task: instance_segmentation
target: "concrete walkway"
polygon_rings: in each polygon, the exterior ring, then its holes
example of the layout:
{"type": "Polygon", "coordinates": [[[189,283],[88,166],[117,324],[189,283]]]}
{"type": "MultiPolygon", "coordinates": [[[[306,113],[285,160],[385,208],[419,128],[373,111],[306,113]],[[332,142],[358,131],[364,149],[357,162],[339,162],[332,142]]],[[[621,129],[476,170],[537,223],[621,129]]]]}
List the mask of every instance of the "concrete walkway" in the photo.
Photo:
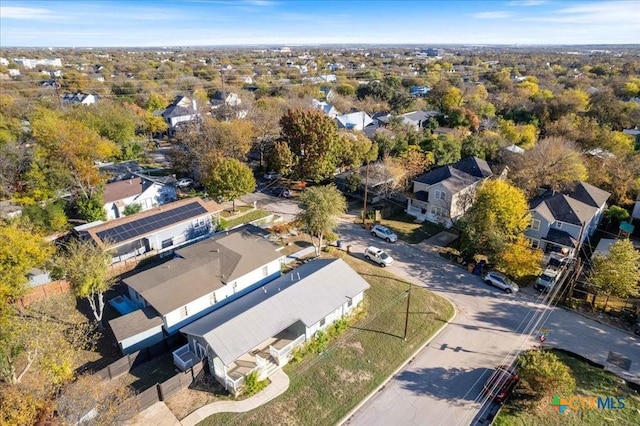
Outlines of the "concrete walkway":
{"type": "Polygon", "coordinates": [[[289,386],[289,377],[281,370],[279,370],[269,377],[271,383],[262,391],[244,400],[238,401],[219,401],[202,407],[190,414],[181,421],[182,426],[192,426],[212,415],[217,413],[228,412],[236,412],[236,413],[249,411],[266,403],[285,392],[289,386]]]}

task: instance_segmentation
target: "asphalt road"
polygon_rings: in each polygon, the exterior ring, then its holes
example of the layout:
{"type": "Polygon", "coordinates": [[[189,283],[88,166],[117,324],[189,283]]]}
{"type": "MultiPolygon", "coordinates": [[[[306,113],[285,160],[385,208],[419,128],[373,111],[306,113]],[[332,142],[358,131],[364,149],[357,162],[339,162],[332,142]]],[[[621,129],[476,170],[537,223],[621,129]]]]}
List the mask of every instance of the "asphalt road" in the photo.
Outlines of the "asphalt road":
{"type": "Polygon", "coordinates": [[[484,403],[480,395],[481,387],[495,366],[511,362],[519,350],[531,346],[535,339],[522,336],[521,332],[535,329],[535,325],[530,323],[533,312],[540,312],[541,306],[534,295],[523,294],[507,295],[503,291],[484,284],[481,279],[439,257],[426,253],[419,247],[400,242],[389,243],[373,237],[361,227],[343,223],[339,231],[341,237],[354,253],[361,253],[367,245],[375,245],[388,251],[396,262],[387,269],[444,296],[456,306],[457,317],[395,377],[348,420],[347,424],[360,425],[388,424],[399,425],[439,425],[470,424],[484,403]]]}
{"type": "Polygon", "coordinates": [[[373,237],[361,227],[345,222],[340,229],[341,237],[354,253],[361,253],[367,245],[375,245],[388,251],[395,260],[390,270],[445,297],[455,305],[457,312],[456,318],[380,391],[365,403],[346,423],[352,425],[453,425],[490,424],[482,421],[487,413],[496,407],[480,395],[482,386],[495,366],[512,361],[520,351],[540,344],[536,339],[541,326],[550,332],[545,346],[565,348],[603,365],[609,370],[627,379],[640,383],[640,340],[636,337],[561,308],[545,307],[543,297],[528,287],[513,296],[482,283],[480,277],[475,276],[435,255],[427,253],[423,245],[413,246],[403,242],[389,243],[373,237]],[[622,368],[610,362],[612,352],[622,368]]]}

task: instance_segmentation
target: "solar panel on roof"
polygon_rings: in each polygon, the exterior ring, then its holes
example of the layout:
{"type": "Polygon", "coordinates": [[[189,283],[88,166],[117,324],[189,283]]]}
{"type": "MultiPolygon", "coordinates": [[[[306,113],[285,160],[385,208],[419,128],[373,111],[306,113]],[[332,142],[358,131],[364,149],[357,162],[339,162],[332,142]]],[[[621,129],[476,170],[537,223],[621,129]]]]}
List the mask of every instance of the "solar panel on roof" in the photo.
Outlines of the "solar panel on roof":
{"type": "Polygon", "coordinates": [[[193,202],[186,205],[167,211],[163,211],[151,216],[143,218],[107,229],[103,231],[97,232],[97,236],[104,242],[114,244],[152,232],[167,226],[193,218],[201,215],[207,213],[207,210],[197,202],[193,202]]]}

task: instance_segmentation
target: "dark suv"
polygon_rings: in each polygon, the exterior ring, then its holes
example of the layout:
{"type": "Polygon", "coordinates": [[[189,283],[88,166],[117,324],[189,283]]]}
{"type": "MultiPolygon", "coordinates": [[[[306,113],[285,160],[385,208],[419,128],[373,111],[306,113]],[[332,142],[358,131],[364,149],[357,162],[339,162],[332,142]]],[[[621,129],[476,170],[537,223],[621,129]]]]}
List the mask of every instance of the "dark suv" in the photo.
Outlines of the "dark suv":
{"type": "Polygon", "coordinates": [[[513,390],[519,381],[519,377],[514,367],[505,365],[498,366],[491,376],[483,386],[483,393],[487,395],[496,402],[503,402],[513,390]]]}

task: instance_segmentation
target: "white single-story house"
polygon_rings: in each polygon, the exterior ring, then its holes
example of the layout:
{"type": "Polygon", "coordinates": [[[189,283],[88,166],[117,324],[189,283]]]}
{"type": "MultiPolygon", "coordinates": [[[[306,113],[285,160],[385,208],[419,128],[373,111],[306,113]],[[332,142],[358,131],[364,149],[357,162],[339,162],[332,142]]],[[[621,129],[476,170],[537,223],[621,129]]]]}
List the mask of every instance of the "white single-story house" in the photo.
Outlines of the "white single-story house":
{"type": "Polygon", "coordinates": [[[98,100],[97,95],[83,93],[77,92],[79,93],[68,93],[64,94],[62,99],[64,103],[70,104],[83,105],[90,105],[95,104],[98,100]]]}
{"type": "Polygon", "coordinates": [[[294,349],[315,336],[318,331],[325,330],[336,321],[353,312],[363,299],[364,291],[370,287],[365,280],[341,259],[317,259],[300,266],[289,273],[218,309],[180,330],[188,338],[188,344],[173,353],[174,363],[183,370],[205,358],[211,372],[227,390],[236,393],[249,373],[256,371],[260,378],[265,378],[289,362],[294,349]]]}
{"type": "Polygon", "coordinates": [[[336,116],[335,118],[338,128],[342,129],[358,131],[363,131],[365,127],[366,127],[373,123],[373,119],[364,111],[358,111],[360,112],[355,112],[336,116]]]}
{"type": "Polygon", "coordinates": [[[111,253],[113,258],[113,264],[135,256],[150,252],[161,253],[176,249],[178,247],[198,240],[205,236],[214,232],[219,221],[219,215],[223,208],[213,201],[204,202],[201,198],[188,198],[163,205],[132,215],[105,222],[101,222],[81,230],[81,235],[92,239],[98,246],[111,253]]]}

